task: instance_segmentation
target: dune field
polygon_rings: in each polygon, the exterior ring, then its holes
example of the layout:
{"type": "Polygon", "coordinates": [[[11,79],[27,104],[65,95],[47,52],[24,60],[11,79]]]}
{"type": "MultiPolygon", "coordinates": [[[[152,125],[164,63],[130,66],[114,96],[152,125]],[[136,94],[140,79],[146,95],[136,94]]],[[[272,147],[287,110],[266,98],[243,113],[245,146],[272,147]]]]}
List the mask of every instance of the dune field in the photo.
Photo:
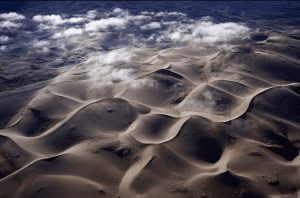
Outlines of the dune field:
{"type": "MultiPolygon", "coordinates": [[[[254,29],[243,24],[210,22],[212,19],[206,17],[197,22],[183,20],[182,24],[192,32],[176,32],[166,29],[164,36],[172,36],[165,42],[166,37],[141,46],[141,37],[137,37],[139,45],[115,45],[113,49],[100,50],[94,45],[100,38],[97,32],[107,35],[113,42],[114,36],[109,33],[120,29],[103,29],[102,23],[89,21],[82,25],[82,31],[61,29],[51,32],[51,39],[61,39],[73,47],[60,49],[58,45],[47,50],[39,48],[45,43],[36,44],[38,50],[43,50],[36,65],[53,62],[58,57],[69,61],[68,57],[79,56],[76,62],[63,67],[26,68],[22,62],[28,63],[40,52],[35,52],[33,47],[26,52],[28,56],[19,56],[13,60],[21,65],[11,70],[9,49],[1,51],[0,134],[0,198],[55,197],[133,197],[173,197],[220,197],[224,198],[251,197],[300,197],[300,32],[296,30],[287,32],[254,29]],[[51,55],[51,50],[56,50],[59,55],[51,55]]],[[[154,21],[137,24],[141,29],[156,30],[158,26],[154,21]]],[[[42,23],[48,18],[35,17],[35,21],[42,23]]],[[[119,8],[113,11],[121,16],[124,9],[119,8]]],[[[41,35],[40,40],[46,40],[46,34],[41,35]]],[[[114,23],[120,23],[111,19],[107,24],[114,23]]]]}

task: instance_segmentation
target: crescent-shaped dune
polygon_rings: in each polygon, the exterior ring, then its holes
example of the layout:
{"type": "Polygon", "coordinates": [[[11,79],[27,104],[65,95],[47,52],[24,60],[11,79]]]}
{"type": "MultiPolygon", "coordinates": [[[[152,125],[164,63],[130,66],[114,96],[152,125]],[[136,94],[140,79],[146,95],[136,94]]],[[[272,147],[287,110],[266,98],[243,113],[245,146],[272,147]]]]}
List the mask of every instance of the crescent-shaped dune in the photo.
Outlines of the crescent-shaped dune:
{"type": "Polygon", "coordinates": [[[131,61],[113,66],[127,72],[134,68],[133,79],[123,81],[118,78],[113,78],[111,83],[103,83],[103,77],[93,76],[96,70],[82,65],[75,66],[57,76],[46,85],[33,84],[0,95],[0,197],[134,197],[296,197],[300,195],[300,64],[300,36],[280,33],[258,32],[229,49],[215,49],[207,47],[183,46],[161,50],[156,48],[136,49],[131,61]]]}

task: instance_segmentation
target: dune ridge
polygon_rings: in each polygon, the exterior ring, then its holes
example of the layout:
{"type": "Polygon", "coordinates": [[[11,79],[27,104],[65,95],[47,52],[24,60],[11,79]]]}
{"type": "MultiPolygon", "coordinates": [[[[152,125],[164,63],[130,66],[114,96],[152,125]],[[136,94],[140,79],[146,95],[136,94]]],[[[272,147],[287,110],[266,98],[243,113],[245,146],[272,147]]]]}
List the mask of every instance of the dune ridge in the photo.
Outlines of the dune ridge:
{"type": "Polygon", "coordinates": [[[40,89],[38,84],[28,85],[23,89],[6,93],[15,100],[7,101],[0,119],[0,168],[0,197],[275,197],[300,197],[300,159],[299,155],[300,141],[300,92],[299,37],[281,33],[252,33],[238,45],[223,49],[209,47],[183,46],[165,49],[135,49],[131,61],[112,64],[116,76],[111,77],[110,82],[103,82],[104,77],[96,75],[102,68],[80,64],[65,71],[50,81],[44,88],[40,89]],[[28,94],[25,101],[24,94],[28,94]]]}

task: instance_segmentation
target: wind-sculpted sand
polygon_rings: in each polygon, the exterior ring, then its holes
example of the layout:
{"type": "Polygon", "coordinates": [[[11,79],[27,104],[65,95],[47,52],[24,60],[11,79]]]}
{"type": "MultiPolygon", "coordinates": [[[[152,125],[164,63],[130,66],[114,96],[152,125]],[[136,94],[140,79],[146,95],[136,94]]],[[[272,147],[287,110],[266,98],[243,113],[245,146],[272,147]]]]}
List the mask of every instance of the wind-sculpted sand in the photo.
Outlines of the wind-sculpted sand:
{"type": "Polygon", "coordinates": [[[3,92],[0,96],[1,115],[0,158],[0,197],[127,197],[295,197],[300,196],[300,159],[299,155],[300,137],[300,35],[261,32],[254,33],[234,46],[220,49],[211,46],[187,45],[164,49],[127,49],[132,55],[129,61],[112,63],[109,68],[84,62],[63,72],[46,85],[34,84],[8,92],[3,92]],[[109,71],[99,75],[105,68],[109,71]]]}

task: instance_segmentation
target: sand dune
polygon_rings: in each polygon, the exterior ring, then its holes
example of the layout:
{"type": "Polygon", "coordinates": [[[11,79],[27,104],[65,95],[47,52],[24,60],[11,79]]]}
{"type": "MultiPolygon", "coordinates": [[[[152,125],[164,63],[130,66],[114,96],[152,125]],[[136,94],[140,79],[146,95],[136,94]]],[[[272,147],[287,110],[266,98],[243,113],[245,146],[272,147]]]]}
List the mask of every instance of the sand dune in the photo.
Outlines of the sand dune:
{"type": "Polygon", "coordinates": [[[0,94],[0,197],[231,197],[300,197],[300,159],[299,155],[300,139],[300,46],[299,35],[295,34],[291,35],[267,32],[257,32],[252,34],[233,47],[220,49],[209,46],[186,46],[164,49],[134,49],[132,59],[126,63],[116,63],[113,67],[119,70],[106,75],[112,75],[110,82],[103,82],[104,77],[95,75],[102,68],[88,67],[80,64],[41,84],[33,84],[0,94]],[[120,79],[118,71],[123,71],[120,79]],[[132,75],[123,80],[124,75],[132,75]]]}

